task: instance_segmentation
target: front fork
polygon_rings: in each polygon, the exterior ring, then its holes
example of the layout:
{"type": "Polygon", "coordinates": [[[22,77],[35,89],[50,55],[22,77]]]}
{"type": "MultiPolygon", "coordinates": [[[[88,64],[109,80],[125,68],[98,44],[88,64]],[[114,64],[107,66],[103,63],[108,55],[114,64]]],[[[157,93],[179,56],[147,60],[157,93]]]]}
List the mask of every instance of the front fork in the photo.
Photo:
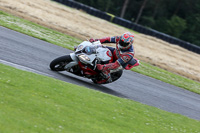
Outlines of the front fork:
{"type": "Polygon", "coordinates": [[[78,59],[75,54],[76,53],[70,53],[70,56],[73,61],[72,61],[65,66],[64,69],[68,71],[69,71],[73,66],[78,65],[78,59]]]}

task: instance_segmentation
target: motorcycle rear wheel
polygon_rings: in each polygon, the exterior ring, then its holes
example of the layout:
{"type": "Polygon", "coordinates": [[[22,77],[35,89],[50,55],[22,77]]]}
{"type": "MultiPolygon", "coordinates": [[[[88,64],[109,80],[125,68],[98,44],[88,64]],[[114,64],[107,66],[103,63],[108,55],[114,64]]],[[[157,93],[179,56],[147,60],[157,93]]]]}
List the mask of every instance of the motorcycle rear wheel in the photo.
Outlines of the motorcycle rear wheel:
{"type": "Polygon", "coordinates": [[[112,82],[116,81],[117,80],[122,76],[123,72],[123,70],[118,71],[113,73],[111,73],[112,82]]]}
{"type": "Polygon", "coordinates": [[[55,59],[51,62],[49,66],[50,66],[51,70],[56,71],[63,71],[66,69],[64,68],[66,65],[67,64],[73,60],[71,59],[70,55],[64,55],[66,56],[62,56],[55,59]]]}

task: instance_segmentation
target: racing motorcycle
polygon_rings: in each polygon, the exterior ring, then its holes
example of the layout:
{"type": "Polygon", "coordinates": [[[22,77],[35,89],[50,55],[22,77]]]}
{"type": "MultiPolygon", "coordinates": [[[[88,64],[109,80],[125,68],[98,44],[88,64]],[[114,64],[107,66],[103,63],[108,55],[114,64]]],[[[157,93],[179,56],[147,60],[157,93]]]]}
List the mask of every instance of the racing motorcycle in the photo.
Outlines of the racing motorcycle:
{"type": "MultiPolygon", "coordinates": [[[[109,63],[113,61],[113,59],[111,51],[107,48],[102,46],[100,42],[101,41],[97,41],[92,43],[88,41],[84,41],[76,47],[74,52],[69,54],[69,55],[62,56],[55,59],[50,63],[50,66],[51,70],[56,71],[67,71],[76,75],[80,76],[85,77],[92,80],[94,83],[98,83],[97,82],[105,79],[106,78],[104,74],[96,68],[96,64],[105,64],[109,63]]],[[[112,81],[113,82],[119,79],[124,71],[120,70],[118,71],[111,71],[110,74],[112,81]]]]}

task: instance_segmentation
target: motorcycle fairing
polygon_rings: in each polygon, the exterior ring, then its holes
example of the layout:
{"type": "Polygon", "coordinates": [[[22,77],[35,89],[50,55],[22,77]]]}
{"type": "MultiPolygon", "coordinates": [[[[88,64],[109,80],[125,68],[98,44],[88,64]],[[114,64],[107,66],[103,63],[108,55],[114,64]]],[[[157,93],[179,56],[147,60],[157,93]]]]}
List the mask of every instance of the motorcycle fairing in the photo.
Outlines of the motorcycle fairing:
{"type": "Polygon", "coordinates": [[[79,61],[78,63],[81,69],[85,75],[97,75],[98,73],[90,68],[86,65],[83,64],[79,61]]]}

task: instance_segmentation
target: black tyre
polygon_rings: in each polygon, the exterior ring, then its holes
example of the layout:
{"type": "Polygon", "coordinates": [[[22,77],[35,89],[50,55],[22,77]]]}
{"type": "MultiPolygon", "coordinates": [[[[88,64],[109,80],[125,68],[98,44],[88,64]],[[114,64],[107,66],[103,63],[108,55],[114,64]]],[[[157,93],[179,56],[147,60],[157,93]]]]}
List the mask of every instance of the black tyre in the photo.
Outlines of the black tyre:
{"type": "Polygon", "coordinates": [[[51,70],[56,71],[64,71],[65,69],[64,68],[66,65],[67,64],[73,60],[71,59],[70,55],[65,55],[67,56],[62,56],[55,59],[50,63],[50,66],[51,70]]]}
{"type": "Polygon", "coordinates": [[[112,73],[111,74],[112,82],[116,81],[117,80],[122,76],[123,72],[121,69],[120,71],[119,71],[112,73]]]}

